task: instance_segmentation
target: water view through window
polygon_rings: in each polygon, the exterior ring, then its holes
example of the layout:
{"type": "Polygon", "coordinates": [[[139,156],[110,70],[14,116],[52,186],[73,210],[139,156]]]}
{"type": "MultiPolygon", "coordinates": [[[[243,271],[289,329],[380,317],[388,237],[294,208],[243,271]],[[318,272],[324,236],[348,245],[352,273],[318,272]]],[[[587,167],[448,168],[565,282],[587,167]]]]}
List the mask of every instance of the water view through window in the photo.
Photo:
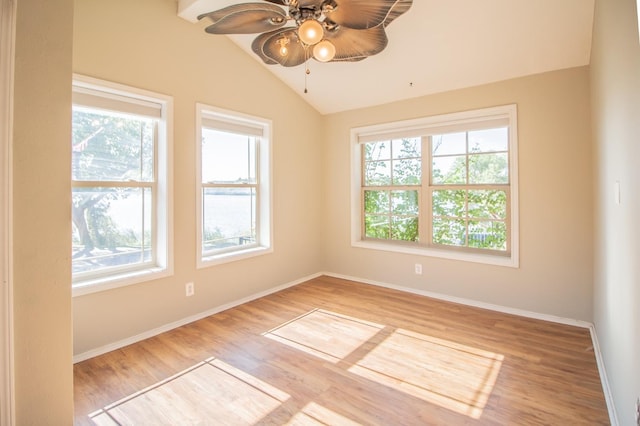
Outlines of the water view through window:
{"type": "Polygon", "coordinates": [[[203,219],[202,234],[202,253],[206,254],[235,249],[256,243],[256,210],[258,199],[258,189],[256,153],[257,149],[257,137],[229,131],[218,130],[204,127],[202,131],[202,215],[203,219]]]}
{"type": "Polygon", "coordinates": [[[72,154],[72,269],[74,274],[104,271],[119,269],[151,262],[154,256],[152,249],[154,237],[153,220],[155,207],[154,193],[155,189],[154,154],[156,139],[156,119],[114,113],[90,108],[74,107],[73,113],[72,154]]]}

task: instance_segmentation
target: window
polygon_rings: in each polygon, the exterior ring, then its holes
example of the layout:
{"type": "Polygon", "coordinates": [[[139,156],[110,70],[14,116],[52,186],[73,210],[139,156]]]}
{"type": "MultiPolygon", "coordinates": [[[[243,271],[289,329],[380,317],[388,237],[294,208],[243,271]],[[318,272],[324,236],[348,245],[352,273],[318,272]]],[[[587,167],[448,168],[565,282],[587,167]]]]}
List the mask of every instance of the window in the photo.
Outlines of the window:
{"type": "Polygon", "coordinates": [[[200,135],[198,159],[198,194],[197,198],[199,266],[231,261],[271,252],[271,235],[270,146],[270,123],[264,120],[199,104],[197,104],[197,118],[200,135]]]}
{"type": "Polygon", "coordinates": [[[74,294],[81,294],[163,276],[170,273],[170,249],[171,241],[169,189],[171,175],[168,158],[170,149],[168,128],[171,104],[171,98],[119,85],[75,75],[73,90],[72,133],[72,263],[74,294]]]}
{"type": "Polygon", "coordinates": [[[517,168],[517,151],[516,106],[511,105],[361,128],[352,130],[353,149],[352,198],[352,241],[355,246],[518,267],[517,168]]]}

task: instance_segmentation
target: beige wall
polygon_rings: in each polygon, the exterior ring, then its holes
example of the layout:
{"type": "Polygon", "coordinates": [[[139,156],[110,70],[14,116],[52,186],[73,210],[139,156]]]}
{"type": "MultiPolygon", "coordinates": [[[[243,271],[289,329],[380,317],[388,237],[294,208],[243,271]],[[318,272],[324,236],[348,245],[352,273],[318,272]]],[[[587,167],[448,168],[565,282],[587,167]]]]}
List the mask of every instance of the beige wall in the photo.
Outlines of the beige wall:
{"type": "Polygon", "coordinates": [[[322,184],[322,117],[284,84],[226,38],[205,34],[206,22],[193,24],[178,18],[176,0],[75,0],[73,67],[74,72],[170,95],[174,97],[174,194],[175,274],[167,278],[79,297],[73,298],[74,353],[79,354],[141,333],[317,272],[321,270],[320,225],[322,218],[317,197],[322,184]],[[195,176],[195,102],[200,102],[273,120],[274,246],[274,254],[202,269],[196,269],[195,176]],[[196,295],[188,299],[184,294],[184,284],[195,281],[196,295]]]}
{"type": "Polygon", "coordinates": [[[594,320],[621,426],[634,424],[635,401],[640,395],[640,142],[640,47],[635,0],[596,0],[592,53],[591,82],[593,113],[594,163],[596,172],[595,187],[596,191],[595,200],[596,211],[595,234],[594,320]],[[614,203],[614,189],[616,180],[620,183],[621,204],[614,203]]]}
{"type": "Polygon", "coordinates": [[[14,110],[13,171],[13,287],[16,425],[72,424],[73,411],[72,386],[72,356],[70,268],[70,147],[69,143],[71,114],[70,107],[73,0],[48,1],[20,0],[17,9],[14,110]]]}
{"type": "Polygon", "coordinates": [[[428,291],[547,314],[589,321],[592,316],[592,183],[588,68],[581,67],[429,96],[383,106],[336,114],[327,117],[327,164],[325,213],[328,219],[325,235],[325,251],[327,271],[428,291]],[[353,127],[513,103],[518,105],[520,204],[520,269],[501,267],[355,248],[350,247],[350,201],[349,188],[350,170],[349,129],[353,127]],[[423,263],[423,276],[414,275],[414,263],[423,263]]]}

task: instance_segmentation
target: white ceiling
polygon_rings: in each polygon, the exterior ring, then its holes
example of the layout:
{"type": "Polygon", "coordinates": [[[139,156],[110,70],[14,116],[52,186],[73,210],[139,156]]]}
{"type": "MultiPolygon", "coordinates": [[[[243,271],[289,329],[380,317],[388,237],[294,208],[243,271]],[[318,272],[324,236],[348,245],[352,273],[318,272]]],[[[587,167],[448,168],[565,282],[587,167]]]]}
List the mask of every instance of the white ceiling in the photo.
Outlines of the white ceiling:
{"type": "MultiPolygon", "coordinates": [[[[379,54],[356,63],[321,63],[311,60],[309,65],[311,73],[308,77],[308,93],[304,94],[304,66],[288,68],[277,65],[265,65],[251,50],[251,43],[255,35],[229,36],[259,63],[285,82],[319,112],[325,114],[370,106],[533,74],[589,64],[594,6],[594,0],[415,0],[410,10],[391,23],[387,29],[389,43],[386,49],[379,54]]],[[[233,4],[246,2],[229,0],[178,0],[178,16],[196,23],[196,16],[233,4]]]]}

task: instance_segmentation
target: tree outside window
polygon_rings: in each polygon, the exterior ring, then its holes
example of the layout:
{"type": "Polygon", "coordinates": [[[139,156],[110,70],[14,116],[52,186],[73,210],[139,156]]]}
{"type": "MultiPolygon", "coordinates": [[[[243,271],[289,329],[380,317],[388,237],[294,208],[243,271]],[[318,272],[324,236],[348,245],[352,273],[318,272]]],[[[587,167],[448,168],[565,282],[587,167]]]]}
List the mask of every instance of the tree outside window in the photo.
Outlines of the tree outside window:
{"type": "Polygon", "coordinates": [[[512,267],[519,266],[518,154],[517,106],[513,104],[371,125],[351,129],[351,243],[354,247],[512,267]]]}
{"type": "Polygon", "coordinates": [[[73,236],[72,262],[74,274],[102,271],[147,263],[153,260],[155,178],[154,159],[157,123],[154,119],[126,115],[82,107],[74,107],[72,129],[72,210],[73,236]]]}

